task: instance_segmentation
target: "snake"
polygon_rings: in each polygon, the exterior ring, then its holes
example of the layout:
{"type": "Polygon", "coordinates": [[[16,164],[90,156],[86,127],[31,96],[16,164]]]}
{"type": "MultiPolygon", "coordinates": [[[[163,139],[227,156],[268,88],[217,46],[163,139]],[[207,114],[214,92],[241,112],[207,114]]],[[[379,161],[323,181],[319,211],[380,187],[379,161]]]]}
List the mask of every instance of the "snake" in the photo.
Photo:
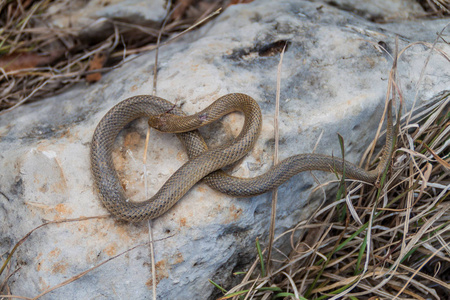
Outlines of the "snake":
{"type": "Polygon", "coordinates": [[[369,171],[338,157],[314,153],[307,153],[291,156],[281,161],[264,174],[251,178],[242,178],[229,175],[221,169],[240,160],[253,148],[261,131],[262,113],[257,101],[245,94],[231,93],[219,98],[206,108],[196,114],[186,115],[183,110],[167,100],[156,96],[144,95],[130,97],[113,106],[102,118],[95,129],[91,144],[90,155],[92,176],[101,201],[108,211],[120,219],[135,222],[157,218],[166,212],[174,205],[197,183],[202,180],[213,189],[234,197],[251,197],[273,190],[298,173],[311,170],[319,170],[342,174],[346,177],[374,184],[388,166],[393,149],[392,101],[388,101],[386,139],[376,168],[369,171]],[[189,160],[176,171],[169,178],[154,196],[144,201],[133,201],[127,198],[112,160],[112,151],[115,140],[121,130],[132,121],[143,117],[147,118],[149,126],[163,132],[175,133],[186,149],[189,160]],[[244,123],[240,134],[230,142],[210,150],[197,129],[213,122],[228,114],[237,111],[244,114],[244,123]]]}

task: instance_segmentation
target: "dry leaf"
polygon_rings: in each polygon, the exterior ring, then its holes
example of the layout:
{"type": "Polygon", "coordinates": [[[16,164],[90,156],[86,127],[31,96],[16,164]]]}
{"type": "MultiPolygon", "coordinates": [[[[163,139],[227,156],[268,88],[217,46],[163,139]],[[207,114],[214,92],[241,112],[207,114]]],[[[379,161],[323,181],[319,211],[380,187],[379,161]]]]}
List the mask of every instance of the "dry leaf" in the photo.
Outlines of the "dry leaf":
{"type": "Polygon", "coordinates": [[[43,55],[31,52],[26,53],[14,53],[6,55],[0,57],[0,68],[2,68],[7,72],[25,69],[34,68],[45,65],[51,64],[55,60],[61,56],[62,52],[54,52],[49,55],[43,55]]]}
{"type": "MultiPolygon", "coordinates": [[[[107,59],[107,55],[103,52],[100,52],[95,54],[90,62],[89,67],[89,71],[96,70],[103,68],[104,65],[107,59]]],[[[97,73],[91,73],[86,75],[86,81],[90,83],[96,82],[100,80],[102,76],[100,72],[95,72],[97,73]]]]}

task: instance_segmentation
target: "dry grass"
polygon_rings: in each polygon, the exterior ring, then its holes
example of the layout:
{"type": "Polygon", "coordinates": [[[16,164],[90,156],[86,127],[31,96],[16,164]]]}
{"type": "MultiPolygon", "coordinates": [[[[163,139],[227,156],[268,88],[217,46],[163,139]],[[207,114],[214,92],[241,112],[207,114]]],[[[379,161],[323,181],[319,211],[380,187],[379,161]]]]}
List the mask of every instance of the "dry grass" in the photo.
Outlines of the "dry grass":
{"type": "MultiPolygon", "coordinates": [[[[378,186],[368,187],[354,181],[347,187],[341,184],[336,201],[318,209],[310,219],[299,224],[279,237],[290,234],[291,253],[282,255],[285,259],[272,261],[272,269],[267,270],[263,258],[266,248],[263,252],[257,240],[258,257],[246,273],[242,283],[228,291],[221,288],[225,295],[222,299],[384,299],[450,299],[449,275],[450,271],[450,154],[450,91],[445,91],[435,99],[414,110],[401,119],[397,138],[397,146],[388,176],[382,178],[378,186]]],[[[390,84],[395,89],[395,81],[390,84]]]]}
{"type": "Polygon", "coordinates": [[[450,13],[450,1],[448,0],[419,0],[418,2],[421,4],[424,9],[433,15],[440,16],[448,16],[450,13]]]}
{"type": "MultiPolygon", "coordinates": [[[[443,91],[440,95],[402,116],[403,97],[396,79],[398,57],[415,44],[410,44],[399,52],[396,40],[396,49],[390,74],[386,102],[395,98],[399,103],[391,164],[374,186],[368,187],[359,182],[341,179],[335,201],[320,208],[307,220],[301,222],[294,228],[280,235],[275,241],[290,234],[291,252],[287,254],[276,248],[281,259],[271,258],[273,239],[269,239],[269,245],[263,250],[256,240],[257,257],[249,270],[234,275],[245,275],[240,284],[227,291],[216,283],[210,282],[226,294],[218,300],[229,299],[353,299],[450,299],[450,134],[450,90],[443,91]],[[265,265],[263,257],[266,252],[270,262],[265,265]]],[[[431,56],[436,53],[450,62],[447,54],[435,48],[435,44],[425,44],[431,50],[422,71],[422,76],[431,56]]],[[[375,163],[369,164],[383,122],[379,123],[378,135],[366,151],[366,163],[373,168],[375,163]]],[[[275,222],[273,213],[271,223],[275,222]]]]}
{"type": "MultiPolygon", "coordinates": [[[[12,1],[0,1],[0,115],[24,103],[33,101],[59,93],[76,83],[85,81],[89,83],[100,80],[101,74],[113,69],[134,58],[139,54],[155,49],[161,25],[157,24],[152,26],[138,23],[128,23],[121,20],[106,20],[109,24],[110,31],[102,31],[103,36],[93,37],[87,36],[83,30],[72,28],[56,28],[50,21],[53,14],[58,14],[49,9],[54,1],[44,0],[37,1],[25,0],[14,0],[12,1]]],[[[168,21],[162,34],[162,46],[172,41],[169,36],[183,31],[202,20],[209,14],[226,5],[229,1],[217,1],[210,3],[206,1],[197,1],[185,7],[179,3],[185,2],[180,0],[175,3],[172,16],[168,21]]],[[[71,2],[67,0],[58,4],[64,3],[71,10],[71,2]]]]}
{"type": "Polygon", "coordinates": [[[272,299],[278,297],[285,299],[332,299],[345,295],[349,299],[407,299],[449,299],[450,249],[450,158],[448,150],[450,146],[450,92],[446,92],[439,97],[431,107],[420,107],[415,111],[422,111],[420,118],[408,124],[403,123],[398,138],[398,147],[393,159],[394,163],[391,173],[383,187],[362,188],[360,183],[350,183],[347,194],[317,211],[311,218],[285,234],[290,234],[292,250],[285,260],[272,262],[274,269],[266,271],[262,264],[262,251],[243,282],[229,291],[223,299],[272,299]],[[258,271],[257,264],[262,267],[263,272],[258,271]]]}

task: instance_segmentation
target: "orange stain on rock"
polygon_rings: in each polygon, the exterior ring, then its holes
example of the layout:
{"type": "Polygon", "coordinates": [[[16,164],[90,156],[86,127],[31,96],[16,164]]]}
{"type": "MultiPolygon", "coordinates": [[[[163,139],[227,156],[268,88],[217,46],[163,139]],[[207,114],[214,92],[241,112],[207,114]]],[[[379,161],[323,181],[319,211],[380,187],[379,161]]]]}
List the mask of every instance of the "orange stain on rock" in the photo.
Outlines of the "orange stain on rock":
{"type": "MultiPolygon", "coordinates": [[[[239,126],[232,126],[232,128],[227,128],[230,133],[234,136],[237,136],[240,132],[242,128],[239,126]]],[[[239,124],[239,121],[241,118],[242,117],[237,115],[233,114],[228,116],[231,124],[239,124]]]]}
{"type": "Polygon", "coordinates": [[[187,156],[185,152],[181,151],[180,150],[177,154],[177,156],[176,156],[178,161],[185,161],[187,158],[187,156]]]}
{"type": "Polygon", "coordinates": [[[141,137],[139,133],[135,132],[131,132],[125,135],[123,146],[126,148],[136,148],[139,144],[141,140],[141,137]]]}
{"type": "Polygon", "coordinates": [[[205,187],[203,186],[198,186],[197,189],[197,191],[201,193],[205,193],[207,191],[205,187]]]}
{"type": "Polygon", "coordinates": [[[50,288],[50,286],[45,280],[43,277],[40,277],[39,280],[39,285],[41,289],[42,290],[46,290],[50,288]]]}
{"type": "MultiPolygon", "coordinates": [[[[67,269],[69,266],[69,265],[65,260],[61,260],[61,258],[59,261],[53,264],[51,268],[51,272],[54,274],[57,273],[61,274],[66,273],[67,269]]],[[[49,252],[48,255],[48,259],[49,261],[53,261],[58,257],[61,255],[61,249],[57,248],[55,248],[55,249],[49,252]]]]}
{"type": "MultiPolygon", "coordinates": [[[[50,187],[52,192],[62,194],[66,192],[67,190],[67,185],[64,177],[60,177],[61,179],[53,183],[50,187]]],[[[62,176],[62,171],[61,174],[62,176]]]]}
{"type": "MultiPolygon", "coordinates": [[[[88,234],[92,229],[91,225],[86,225],[86,223],[80,222],[80,223],[76,228],[77,231],[85,234],[88,234]]],[[[85,216],[81,216],[79,217],[83,217],[85,216]]]]}
{"type": "Polygon", "coordinates": [[[178,264],[184,262],[184,258],[182,254],[183,253],[178,252],[174,257],[173,264],[178,264]]]}
{"type": "Polygon", "coordinates": [[[255,147],[252,153],[252,157],[256,158],[255,159],[255,162],[261,164],[262,162],[261,163],[261,159],[263,156],[263,149],[259,148],[260,147],[255,147]]]}
{"type": "Polygon", "coordinates": [[[49,252],[48,256],[51,258],[55,258],[59,256],[61,254],[61,250],[58,248],[55,249],[49,252]]]}
{"type": "MultiPolygon", "coordinates": [[[[155,267],[156,271],[156,285],[163,279],[168,277],[168,272],[170,268],[170,266],[184,262],[184,258],[181,252],[177,252],[176,254],[171,256],[168,260],[164,259],[156,263],[155,267]]],[[[152,288],[153,282],[151,278],[146,281],[146,286],[150,289],[152,288]]]]}
{"type": "Polygon", "coordinates": [[[237,208],[233,205],[231,205],[229,209],[230,213],[231,221],[235,221],[239,219],[242,213],[242,209],[241,208],[237,208]]]}
{"type": "Polygon", "coordinates": [[[186,227],[186,218],[182,217],[184,218],[181,218],[179,222],[180,226],[184,227],[185,225],[186,227]]]}
{"type": "Polygon", "coordinates": [[[70,208],[69,208],[64,204],[58,204],[55,206],[55,210],[60,214],[65,216],[69,215],[74,211],[70,208]]]}
{"type": "Polygon", "coordinates": [[[116,243],[113,243],[109,245],[104,249],[104,251],[107,255],[111,257],[112,256],[114,256],[117,252],[117,247],[116,243]]]}
{"type": "Polygon", "coordinates": [[[86,261],[87,263],[91,263],[91,264],[95,263],[97,258],[98,258],[97,255],[98,254],[96,250],[91,250],[87,252],[86,257],[86,261]]]}
{"type": "MultiPolygon", "coordinates": [[[[156,263],[155,267],[156,271],[156,286],[162,279],[167,278],[168,278],[168,265],[167,260],[164,259],[156,263]]],[[[150,278],[151,279],[147,280],[146,285],[149,289],[151,289],[153,285],[153,280],[150,278]]]]}
{"type": "Polygon", "coordinates": [[[69,266],[67,262],[63,261],[61,261],[54,264],[53,264],[51,272],[54,274],[57,273],[62,274],[66,273],[68,266],[69,266]]]}
{"type": "Polygon", "coordinates": [[[45,184],[38,188],[38,189],[41,193],[45,193],[48,192],[48,186],[49,185],[45,184]]]}
{"type": "Polygon", "coordinates": [[[125,243],[129,242],[133,242],[133,240],[131,236],[130,237],[130,232],[128,231],[126,226],[117,226],[116,224],[112,224],[109,229],[107,228],[108,226],[105,227],[106,232],[114,232],[121,238],[119,239],[125,243]]]}

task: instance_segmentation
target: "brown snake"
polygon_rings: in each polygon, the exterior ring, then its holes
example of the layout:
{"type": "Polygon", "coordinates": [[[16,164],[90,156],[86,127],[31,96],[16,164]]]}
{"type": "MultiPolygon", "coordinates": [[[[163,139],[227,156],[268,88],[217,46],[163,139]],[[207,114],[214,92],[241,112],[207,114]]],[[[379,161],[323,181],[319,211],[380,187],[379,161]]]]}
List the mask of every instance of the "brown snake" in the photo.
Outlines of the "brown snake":
{"type": "Polygon", "coordinates": [[[318,170],[342,173],[344,169],[347,177],[370,183],[374,183],[387,166],[393,147],[393,131],[391,102],[389,102],[387,113],[387,128],[386,141],[380,161],[375,170],[367,171],[353,164],[339,158],[320,154],[300,154],[287,158],[262,175],[252,178],[239,178],[228,175],[220,169],[237,161],[248,153],[254,145],[260,131],[262,118],[259,106],[255,100],[244,94],[229,94],[220,98],[199,113],[187,117],[181,110],[165,99],[147,95],[131,97],[115,105],[101,120],[95,130],[91,146],[91,166],[93,177],[103,203],[108,210],[119,218],[134,222],[156,218],[167,211],[194,185],[203,178],[211,188],[232,196],[246,197],[261,194],[274,189],[299,172],[310,170],[318,170]],[[151,126],[161,131],[175,132],[186,147],[190,160],[174,173],[153,197],[143,202],[134,202],[128,200],[121,185],[112,160],[112,146],[119,132],[131,121],[141,117],[147,117],[151,126]],[[237,138],[229,144],[213,149],[208,149],[201,135],[195,129],[210,123],[233,111],[242,111],[245,117],[243,129],[237,138]]]}

